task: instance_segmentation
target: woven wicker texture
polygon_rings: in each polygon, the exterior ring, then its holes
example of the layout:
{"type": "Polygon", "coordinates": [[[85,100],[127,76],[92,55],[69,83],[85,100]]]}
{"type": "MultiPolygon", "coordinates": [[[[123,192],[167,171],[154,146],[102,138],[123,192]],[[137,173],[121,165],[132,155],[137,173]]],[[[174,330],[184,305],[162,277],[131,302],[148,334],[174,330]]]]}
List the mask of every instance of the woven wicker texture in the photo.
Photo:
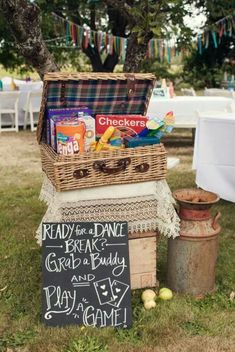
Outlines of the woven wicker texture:
{"type": "Polygon", "coordinates": [[[99,80],[125,80],[125,81],[130,77],[134,77],[139,80],[155,80],[155,76],[153,74],[147,73],[135,73],[131,74],[125,73],[112,73],[90,72],[72,73],[60,72],[51,72],[44,75],[44,81],[53,81],[66,80],[64,81],[71,80],[94,80],[92,79],[99,80]]]}
{"type": "Polygon", "coordinates": [[[57,155],[52,148],[43,143],[40,146],[43,172],[45,172],[57,191],[62,191],[82,188],[93,187],[111,184],[119,184],[139,182],[154,180],[160,180],[166,178],[166,151],[162,144],[151,146],[122,149],[105,152],[93,152],[69,156],[57,155]],[[103,160],[107,168],[116,168],[120,159],[126,158],[130,158],[130,163],[126,168],[112,175],[94,169],[94,162],[103,160]],[[140,165],[148,165],[149,168],[144,172],[142,172],[140,165]],[[81,171],[85,176],[77,180],[76,174],[81,171]]]}

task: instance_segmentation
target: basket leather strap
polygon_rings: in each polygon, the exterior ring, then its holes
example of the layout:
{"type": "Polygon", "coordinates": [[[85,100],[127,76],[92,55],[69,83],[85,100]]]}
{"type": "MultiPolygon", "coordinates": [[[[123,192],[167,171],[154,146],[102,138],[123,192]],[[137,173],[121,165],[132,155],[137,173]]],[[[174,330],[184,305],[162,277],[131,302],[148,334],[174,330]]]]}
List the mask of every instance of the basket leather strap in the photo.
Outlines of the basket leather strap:
{"type": "Polygon", "coordinates": [[[125,75],[127,79],[127,96],[128,100],[131,99],[135,92],[136,88],[136,80],[135,75],[130,73],[126,73],[125,75]]]}
{"type": "Polygon", "coordinates": [[[65,81],[61,81],[61,86],[60,97],[61,107],[67,107],[67,104],[65,96],[66,88],[66,83],[65,81]]]}

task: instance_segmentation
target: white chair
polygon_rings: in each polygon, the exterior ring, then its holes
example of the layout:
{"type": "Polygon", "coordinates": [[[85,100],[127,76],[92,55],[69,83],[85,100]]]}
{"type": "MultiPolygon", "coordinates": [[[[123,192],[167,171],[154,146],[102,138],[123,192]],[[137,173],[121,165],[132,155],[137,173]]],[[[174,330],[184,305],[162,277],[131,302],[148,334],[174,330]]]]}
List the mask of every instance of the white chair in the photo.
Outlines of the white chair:
{"type": "Polygon", "coordinates": [[[226,111],[231,113],[235,113],[235,100],[232,101],[232,102],[227,105],[227,107],[226,111]]]}
{"type": "Polygon", "coordinates": [[[189,88],[181,88],[181,92],[182,92],[184,96],[196,96],[196,93],[193,87],[189,88]]]}
{"type": "Polygon", "coordinates": [[[211,88],[205,88],[204,92],[204,96],[218,96],[222,97],[235,98],[235,93],[233,91],[225,90],[227,89],[211,88]]]}
{"type": "Polygon", "coordinates": [[[42,95],[42,91],[41,89],[39,90],[34,90],[29,92],[27,96],[27,99],[25,107],[22,109],[25,111],[24,124],[24,129],[26,129],[28,122],[28,115],[29,117],[30,127],[32,132],[36,130],[36,128],[35,123],[37,126],[38,119],[38,114],[40,110],[41,101],[42,95]],[[35,120],[34,118],[34,114],[36,114],[37,112],[37,117],[35,120]]]}
{"type": "Polygon", "coordinates": [[[175,157],[167,157],[167,169],[171,169],[175,167],[180,163],[180,159],[175,157]]]}
{"type": "Polygon", "coordinates": [[[19,101],[19,98],[20,92],[18,91],[7,91],[3,92],[0,92],[0,132],[3,131],[14,131],[18,132],[19,128],[18,119],[19,101]],[[8,115],[4,117],[10,117],[11,120],[10,120],[9,124],[11,124],[11,127],[7,128],[2,128],[2,115],[8,115]]]}

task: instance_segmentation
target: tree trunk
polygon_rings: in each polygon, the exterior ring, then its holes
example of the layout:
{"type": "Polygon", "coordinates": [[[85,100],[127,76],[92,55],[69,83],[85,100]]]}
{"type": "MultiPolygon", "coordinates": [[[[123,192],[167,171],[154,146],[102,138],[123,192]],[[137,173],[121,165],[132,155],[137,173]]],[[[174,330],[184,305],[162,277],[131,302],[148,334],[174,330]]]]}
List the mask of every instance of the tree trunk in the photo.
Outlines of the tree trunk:
{"type": "Polygon", "coordinates": [[[17,48],[29,64],[33,66],[42,79],[45,72],[58,71],[58,67],[55,62],[53,57],[48,50],[44,41],[43,41],[41,29],[41,21],[40,10],[38,6],[25,0],[0,0],[0,7],[8,23],[16,43],[17,48]]]}
{"type": "MultiPolygon", "coordinates": [[[[83,51],[87,56],[89,58],[94,72],[113,72],[113,71],[119,60],[118,54],[117,54],[114,49],[112,54],[107,54],[106,59],[102,62],[100,53],[98,51],[97,47],[91,47],[89,44],[88,47],[83,49],[83,51]]],[[[112,34],[116,36],[125,36],[125,29],[127,25],[127,22],[120,11],[112,7],[107,6],[107,11],[109,18],[109,22],[112,28],[112,34]]],[[[96,30],[95,23],[95,9],[91,6],[91,19],[90,26],[92,30],[96,30]]]]}
{"type": "Polygon", "coordinates": [[[89,44],[88,46],[85,50],[83,47],[83,52],[87,55],[90,60],[92,67],[93,71],[96,72],[113,72],[113,71],[115,67],[118,62],[118,56],[116,52],[114,50],[112,55],[110,54],[108,54],[104,62],[105,63],[102,63],[101,56],[96,47],[91,47],[89,44]]]}
{"type": "Polygon", "coordinates": [[[136,33],[133,33],[129,36],[125,62],[123,70],[125,72],[139,72],[141,68],[142,63],[144,59],[145,58],[149,40],[152,38],[152,33],[150,32],[146,34],[141,43],[138,43],[137,37],[136,33]]]}

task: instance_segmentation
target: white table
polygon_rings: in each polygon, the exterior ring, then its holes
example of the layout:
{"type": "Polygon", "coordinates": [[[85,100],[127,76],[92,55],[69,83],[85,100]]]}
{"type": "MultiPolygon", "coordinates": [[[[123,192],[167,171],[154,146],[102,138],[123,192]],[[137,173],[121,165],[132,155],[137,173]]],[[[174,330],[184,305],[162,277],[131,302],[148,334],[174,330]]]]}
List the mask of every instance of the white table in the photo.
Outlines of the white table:
{"type": "Polygon", "coordinates": [[[223,199],[230,201],[235,202],[235,113],[224,113],[213,112],[209,113],[202,113],[198,122],[195,139],[193,162],[193,168],[196,169],[196,182],[198,186],[206,190],[217,193],[223,199]]]}
{"type": "Polygon", "coordinates": [[[229,107],[233,100],[234,99],[223,97],[187,96],[180,96],[172,98],[161,98],[152,96],[150,100],[149,106],[147,112],[147,116],[152,117],[164,118],[165,114],[170,111],[173,111],[176,119],[175,128],[195,128],[198,118],[197,111],[204,112],[210,110],[226,111],[229,107]]]}
{"type": "MultiPolygon", "coordinates": [[[[38,90],[42,88],[42,81],[38,81],[34,82],[31,81],[27,82],[19,80],[14,80],[15,84],[19,87],[20,94],[19,101],[19,126],[23,126],[24,124],[24,113],[23,109],[26,105],[27,97],[29,92],[34,90],[38,90]]],[[[9,77],[5,77],[2,79],[3,85],[3,91],[10,91],[11,89],[11,78],[9,77]]],[[[3,115],[2,118],[2,126],[10,125],[9,124],[10,119],[5,115],[3,115]]],[[[0,94],[0,98],[1,100],[1,96],[0,94]]]]}

